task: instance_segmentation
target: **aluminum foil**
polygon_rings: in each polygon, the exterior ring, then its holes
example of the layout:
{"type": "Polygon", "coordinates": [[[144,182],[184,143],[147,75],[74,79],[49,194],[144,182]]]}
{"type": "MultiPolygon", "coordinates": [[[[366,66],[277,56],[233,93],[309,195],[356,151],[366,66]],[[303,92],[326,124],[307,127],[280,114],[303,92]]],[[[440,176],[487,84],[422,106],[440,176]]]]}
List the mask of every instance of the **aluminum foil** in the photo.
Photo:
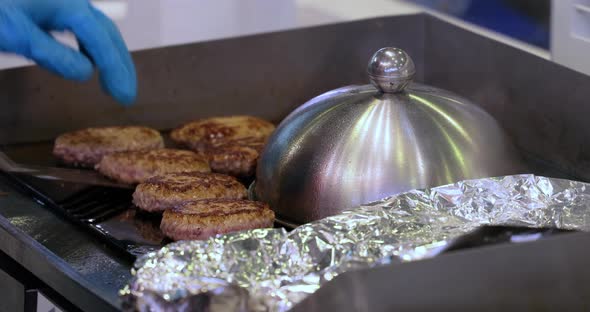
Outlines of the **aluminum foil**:
{"type": "Polygon", "coordinates": [[[435,256],[456,238],[482,225],[505,225],[586,230],[590,227],[590,191],[586,183],[527,175],[512,176],[465,181],[451,185],[404,193],[299,227],[288,234],[284,229],[261,229],[223,235],[204,241],[185,241],[173,243],[156,252],[152,252],[140,258],[134,265],[132,281],[121,292],[127,309],[146,311],[152,310],[265,311],[286,311],[331,279],[346,271],[425,258],[435,256]]]}

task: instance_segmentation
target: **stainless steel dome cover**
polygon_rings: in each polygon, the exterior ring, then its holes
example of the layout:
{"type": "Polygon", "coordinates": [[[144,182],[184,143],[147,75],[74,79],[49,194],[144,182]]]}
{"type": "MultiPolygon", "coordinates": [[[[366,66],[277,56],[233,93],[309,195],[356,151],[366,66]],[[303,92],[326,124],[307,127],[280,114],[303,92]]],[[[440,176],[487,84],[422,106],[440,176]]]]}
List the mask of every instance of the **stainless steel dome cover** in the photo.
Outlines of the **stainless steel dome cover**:
{"type": "Polygon", "coordinates": [[[517,153],[498,124],[491,116],[469,101],[447,91],[411,82],[415,73],[414,63],[402,49],[384,47],[373,55],[367,69],[372,85],[346,87],[330,91],[312,99],[295,110],[283,120],[270,138],[259,160],[256,177],[255,194],[258,199],[267,202],[279,216],[294,222],[304,223],[338,213],[343,210],[412,189],[432,187],[469,179],[523,173],[523,167],[517,153]]]}

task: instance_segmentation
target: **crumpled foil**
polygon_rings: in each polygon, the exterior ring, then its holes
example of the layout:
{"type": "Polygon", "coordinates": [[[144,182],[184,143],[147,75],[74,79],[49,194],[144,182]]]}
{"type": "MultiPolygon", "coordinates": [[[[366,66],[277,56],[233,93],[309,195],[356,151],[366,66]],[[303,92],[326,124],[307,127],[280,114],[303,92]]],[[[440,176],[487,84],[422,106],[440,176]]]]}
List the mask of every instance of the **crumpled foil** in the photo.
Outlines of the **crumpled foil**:
{"type": "Polygon", "coordinates": [[[286,311],[339,274],[347,271],[435,256],[455,238],[472,231],[482,225],[505,225],[585,230],[590,227],[590,191],[586,183],[527,175],[471,180],[425,190],[414,190],[350,210],[334,216],[301,226],[289,233],[282,229],[260,229],[223,235],[204,241],[183,241],[170,244],[158,251],[149,253],[137,260],[132,271],[134,277],[121,292],[127,309],[143,311],[165,310],[252,311],[286,311]]]}

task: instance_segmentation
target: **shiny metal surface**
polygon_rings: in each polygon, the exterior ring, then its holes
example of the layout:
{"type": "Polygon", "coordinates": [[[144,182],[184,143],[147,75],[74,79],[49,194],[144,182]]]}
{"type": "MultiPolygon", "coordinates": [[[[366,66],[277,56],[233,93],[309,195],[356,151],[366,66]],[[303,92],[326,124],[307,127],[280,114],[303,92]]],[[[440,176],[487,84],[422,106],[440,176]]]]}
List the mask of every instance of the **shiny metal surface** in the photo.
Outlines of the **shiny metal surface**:
{"type": "Polygon", "coordinates": [[[495,243],[519,243],[528,242],[557,233],[590,230],[590,183],[526,175],[471,180],[424,190],[413,190],[376,202],[351,209],[340,214],[303,225],[288,233],[283,229],[258,229],[220,235],[205,241],[179,241],[139,258],[134,265],[133,277],[128,286],[120,291],[125,301],[140,311],[160,311],[167,304],[170,311],[184,307],[191,311],[197,307],[189,301],[204,302],[198,297],[208,297],[212,303],[221,296],[233,305],[219,311],[241,311],[234,306],[237,301],[248,305],[248,311],[285,312],[305,298],[319,290],[335,277],[347,272],[422,260],[463,249],[474,249],[495,243]],[[243,291],[231,290],[236,286],[243,291]]]}
{"type": "Polygon", "coordinates": [[[328,311],[351,312],[365,311],[378,312],[403,311],[476,311],[480,312],[513,311],[543,311],[547,310],[574,311],[586,311],[590,305],[590,272],[587,268],[590,260],[590,249],[580,247],[590,245],[590,233],[574,233],[521,244],[507,244],[450,253],[436,258],[367,270],[351,271],[338,276],[291,310],[291,312],[321,312],[328,311]]]}
{"type": "Polygon", "coordinates": [[[370,80],[373,85],[382,92],[391,93],[401,92],[413,79],[416,71],[414,63],[410,56],[404,51],[398,48],[388,47],[381,49],[374,54],[368,64],[367,71],[370,80]]]}
{"type": "MultiPolygon", "coordinates": [[[[281,216],[292,221],[304,223],[335,214],[345,209],[413,189],[449,184],[460,180],[521,173],[525,172],[515,150],[498,124],[491,116],[467,100],[449,92],[415,83],[411,83],[400,93],[382,93],[371,85],[345,87],[322,94],[296,109],[282,122],[268,142],[258,163],[256,191],[257,197],[266,202],[281,216]]],[[[412,61],[402,55],[402,63],[390,49],[376,53],[377,63],[372,58],[370,67],[387,74],[387,64],[403,69],[412,61]],[[392,59],[388,63],[382,59],[388,56],[392,59]]],[[[412,77],[406,73],[402,78],[412,77]]]]}
{"type": "Polygon", "coordinates": [[[51,210],[22,195],[12,187],[6,184],[4,179],[0,179],[0,250],[5,253],[73,304],[85,311],[114,311],[119,309],[119,302],[116,291],[131,277],[129,271],[131,263],[96,239],[95,236],[61,217],[51,210]]]}
{"type": "Polygon", "coordinates": [[[105,186],[119,188],[134,189],[133,185],[126,184],[117,182],[106,178],[102,175],[95,171],[83,169],[43,166],[26,164],[26,165],[16,163],[5,154],[4,152],[0,151],[0,171],[7,173],[23,174],[28,176],[46,180],[50,180],[66,182],[81,183],[88,185],[105,186]]]}

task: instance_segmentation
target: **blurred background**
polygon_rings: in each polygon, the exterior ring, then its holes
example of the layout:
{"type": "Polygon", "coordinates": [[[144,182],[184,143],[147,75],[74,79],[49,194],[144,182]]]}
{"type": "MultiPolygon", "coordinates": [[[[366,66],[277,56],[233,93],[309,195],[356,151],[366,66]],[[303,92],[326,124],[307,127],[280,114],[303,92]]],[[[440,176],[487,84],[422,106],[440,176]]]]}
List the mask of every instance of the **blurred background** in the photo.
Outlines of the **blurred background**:
{"type": "MultiPolygon", "coordinates": [[[[131,50],[135,50],[273,31],[382,16],[417,13],[426,11],[446,17],[476,31],[485,31],[491,37],[511,42],[521,48],[590,75],[590,63],[586,56],[590,50],[590,0],[97,0],[92,2],[113,18],[120,28],[131,50]]],[[[3,55],[0,59],[0,68],[21,66],[29,63],[17,57],[3,55]]],[[[73,45],[75,41],[66,35],[59,35],[60,39],[73,45]]]]}
{"type": "Polygon", "coordinates": [[[539,47],[545,49],[549,49],[550,34],[551,0],[453,0],[411,0],[407,1],[419,4],[439,12],[446,13],[461,19],[506,35],[539,47]]]}

